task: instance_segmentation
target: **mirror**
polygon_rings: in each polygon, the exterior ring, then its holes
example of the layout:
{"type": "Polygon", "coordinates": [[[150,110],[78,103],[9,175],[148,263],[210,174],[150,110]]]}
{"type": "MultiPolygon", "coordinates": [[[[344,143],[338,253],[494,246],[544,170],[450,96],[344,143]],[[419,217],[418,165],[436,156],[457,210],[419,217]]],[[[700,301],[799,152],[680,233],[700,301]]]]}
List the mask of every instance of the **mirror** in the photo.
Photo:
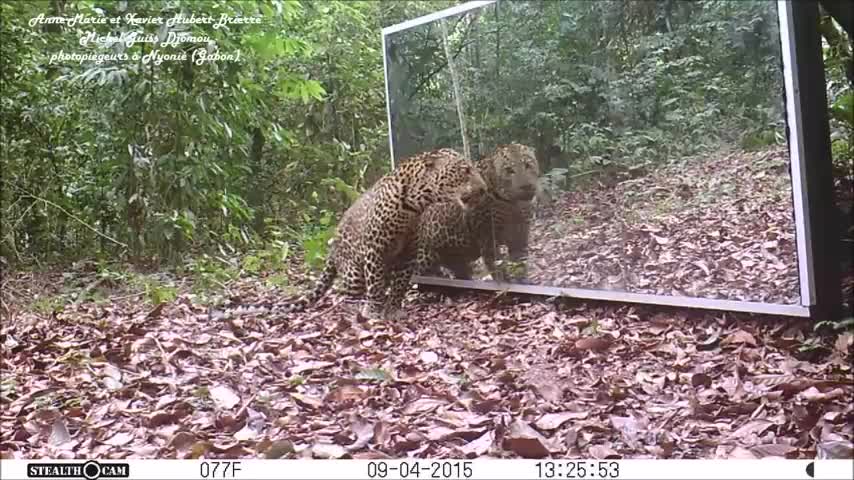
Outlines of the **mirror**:
{"type": "MultiPolygon", "coordinates": [[[[385,35],[391,143],[395,162],[412,154],[440,147],[453,147],[483,165],[497,165],[495,185],[524,185],[524,157],[533,159],[536,189],[528,199],[505,192],[486,217],[490,227],[476,235],[495,255],[495,268],[487,268],[482,255],[472,261],[474,280],[503,279],[511,283],[791,305],[800,303],[799,281],[777,4],[761,0],[738,2],[590,1],[534,2],[498,2],[385,35]],[[509,149],[513,142],[529,148],[509,149]]],[[[433,274],[455,279],[454,268],[439,268],[433,274]]]]}

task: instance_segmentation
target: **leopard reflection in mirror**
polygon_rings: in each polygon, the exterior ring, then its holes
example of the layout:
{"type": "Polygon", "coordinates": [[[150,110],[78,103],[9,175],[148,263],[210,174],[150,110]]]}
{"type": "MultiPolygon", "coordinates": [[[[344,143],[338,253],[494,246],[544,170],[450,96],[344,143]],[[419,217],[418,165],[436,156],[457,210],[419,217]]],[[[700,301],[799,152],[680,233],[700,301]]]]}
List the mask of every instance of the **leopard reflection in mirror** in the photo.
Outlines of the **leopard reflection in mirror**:
{"type": "Polygon", "coordinates": [[[487,185],[487,194],[478,204],[466,211],[449,202],[440,203],[429,206],[421,217],[417,233],[417,261],[422,275],[437,274],[440,267],[447,269],[458,279],[472,279],[472,263],[479,257],[483,258],[484,264],[493,279],[506,281],[527,282],[527,259],[532,206],[532,202],[538,190],[539,168],[534,149],[525,145],[512,143],[498,146],[494,151],[477,162],[478,169],[487,185]],[[509,259],[501,269],[496,266],[496,258],[502,245],[508,249],[509,259]],[[508,262],[512,267],[506,269],[508,262]]]}

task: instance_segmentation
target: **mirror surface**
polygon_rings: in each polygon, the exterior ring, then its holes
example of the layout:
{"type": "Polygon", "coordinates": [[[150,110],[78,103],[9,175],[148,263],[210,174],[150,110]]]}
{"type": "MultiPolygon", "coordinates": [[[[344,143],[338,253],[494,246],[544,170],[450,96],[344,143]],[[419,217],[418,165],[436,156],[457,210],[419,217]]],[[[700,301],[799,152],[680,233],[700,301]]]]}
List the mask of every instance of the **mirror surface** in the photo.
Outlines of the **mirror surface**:
{"type": "MultiPolygon", "coordinates": [[[[470,254],[474,280],[500,278],[515,283],[784,304],[800,304],[778,15],[776,2],[624,2],[598,1],[501,2],[386,35],[386,55],[393,154],[396,163],[409,155],[439,147],[453,147],[492,171],[497,201],[477,214],[489,227],[474,231],[478,254],[470,254]],[[516,195],[533,174],[537,188],[529,195],[516,195]],[[484,266],[483,252],[495,252],[494,268],[484,266]],[[525,147],[501,147],[514,142],[525,147]]],[[[434,275],[467,278],[453,265],[444,265],[434,275]]]]}

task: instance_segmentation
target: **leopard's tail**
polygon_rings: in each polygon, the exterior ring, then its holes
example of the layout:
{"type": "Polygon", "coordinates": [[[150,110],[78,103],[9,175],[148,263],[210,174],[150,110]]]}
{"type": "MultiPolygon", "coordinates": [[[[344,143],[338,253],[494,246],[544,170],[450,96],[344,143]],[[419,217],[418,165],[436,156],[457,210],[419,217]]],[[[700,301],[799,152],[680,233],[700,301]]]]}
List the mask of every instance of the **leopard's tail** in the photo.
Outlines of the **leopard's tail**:
{"type": "Polygon", "coordinates": [[[294,301],[290,302],[280,302],[274,303],[266,302],[248,305],[239,305],[235,307],[230,307],[220,311],[215,311],[209,308],[208,315],[209,320],[222,320],[249,313],[285,313],[300,312],[321,298],[331,287],[338,273],[335,263],[330,256],[325,265],[320,277],[310,292],[294,301]]]}
{"type": "Polygon", "coordinates": [[[331,255],[329,255],[326,262],[320,277],[311,291],[290,304],[285,310],[289,312],[298,312],[303,310],[310,305],[316,303],[332,286],[334,281],[338,274],[337,267],[331,255]]]}

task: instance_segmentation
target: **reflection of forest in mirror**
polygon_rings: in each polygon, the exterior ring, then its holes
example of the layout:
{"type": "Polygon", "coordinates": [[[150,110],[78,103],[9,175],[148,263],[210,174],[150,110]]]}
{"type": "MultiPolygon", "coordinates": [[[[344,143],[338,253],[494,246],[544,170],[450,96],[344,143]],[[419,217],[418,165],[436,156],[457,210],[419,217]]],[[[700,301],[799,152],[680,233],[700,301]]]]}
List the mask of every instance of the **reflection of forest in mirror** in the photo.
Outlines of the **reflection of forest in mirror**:
{"type": "MultiPolygon", "coordinates": [[[[564,1],[560,2],[502,2],[387,36],[387,53],[394,156],[398,158],[445,145],[463,151],[465,138],[473,160],[489,155],[500,144],[519,143],[532,147],[539,167],[539,188],[531,202],[513,201],[512,223],[522,223],[530,208],[527,261],[513,261],[525,249],[516,242],[525,228],[500,229],[505,219],[498,216],[488,240],[501,252],[496,273],[514,281],[543,285],[792,304],[799,301],[794,229],[785,130],[780,49],[776,3],[767,1],[671,2],[564,1]]],[[[489,275],[477,259],[474,279],[489,275]]],[[[454,276],[447,268],[441,275],[454,276]]]]}

